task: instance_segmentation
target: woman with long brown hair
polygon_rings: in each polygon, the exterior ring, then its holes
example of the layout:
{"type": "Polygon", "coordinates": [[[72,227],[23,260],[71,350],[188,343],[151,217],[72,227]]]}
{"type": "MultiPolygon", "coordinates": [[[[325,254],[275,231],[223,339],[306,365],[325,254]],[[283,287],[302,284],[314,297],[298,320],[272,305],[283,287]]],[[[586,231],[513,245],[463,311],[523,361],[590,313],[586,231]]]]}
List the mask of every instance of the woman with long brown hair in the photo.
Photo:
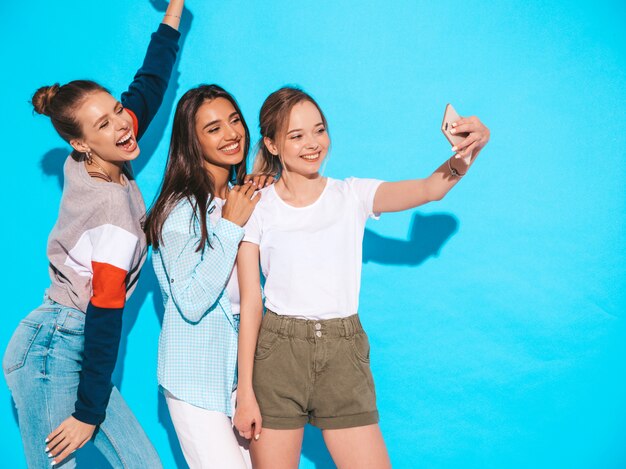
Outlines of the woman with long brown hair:
{"type": "Polygon", "coordinates": [[[35,112],[49,116],[60,136],[74,148],[64,165],[64,189],[57,221],[49,237],[47,250],[51,283],[42,305],[22,320],[10,340],[3,359],[3,371],[15,402],[28,467],[38,468],[64,463],[64,467],[75,467],[74,453],[91,439],[113,467],[151,468],[162,467],[157,453],[119,392],[110,381],[115,367],[122,328],[122,314],[126,300],[132,293],[147,252],[147,247],[141,224],[145,216],[145,204],[134,179],[130,163],[140,154],[138,143],[161,105],[178,52],[179,26],[185,0],[171,0],[161,23],[152,37],[142,66],[119,101],[100,85],[92,81],[80,80],[39,88],[32,99],[35,112]]]}
{"type": "Polygon", "coordinates": [[[178,103],[174,119],[168,161],[161,190],[147,218],[145,229],[148,241],[153,247],[153,263],[163,296],[165,310],[158,351],[158,381],[163,392],[186,460],[191,468],[246,468],[250,465],[246,442],[236,437],[231,420],[234,410],[239,319],[239,295],[235,263],[238,247],[243,235],[243,228],[259,199],[255,191],[264,185],[267,178],[253,178],[246,180],[246,162],[250,141],[249,131],[237,102],[230,94],[217,85],[201,85],[186,92],[178,103]]]}

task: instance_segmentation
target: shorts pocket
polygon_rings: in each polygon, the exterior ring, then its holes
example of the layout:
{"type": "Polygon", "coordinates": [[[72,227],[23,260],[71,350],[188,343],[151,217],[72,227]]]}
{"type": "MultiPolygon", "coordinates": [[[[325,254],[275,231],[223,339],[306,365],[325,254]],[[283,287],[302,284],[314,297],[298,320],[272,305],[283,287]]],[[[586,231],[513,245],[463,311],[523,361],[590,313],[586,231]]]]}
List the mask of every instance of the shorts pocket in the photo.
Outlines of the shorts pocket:
{"type": "Polygon", "coordinates": [[[368,338],[366,334],[363,332],[354,335],[350,340],[352,350],[356,358],[360,361],[364,363],[370,363],[370,347],[368,338]]]}
{"type": "Polygon", "coordinates": [[[2,364],[5,375],[6,375],[22,367],[25,363],[29,351],[42,325],[42,324],[33,322],[26,320],[22,320],[19,324],[10,340],[4,355],[2,364]]]}
{"type": "Polygon", "coordinates": [[[275,332],[261,329],[257,343],[255,354],[255,360],[262,360],[270,356],[270,355],[276,348],[279,344],[282,338],[280,335],[275,332]]]}

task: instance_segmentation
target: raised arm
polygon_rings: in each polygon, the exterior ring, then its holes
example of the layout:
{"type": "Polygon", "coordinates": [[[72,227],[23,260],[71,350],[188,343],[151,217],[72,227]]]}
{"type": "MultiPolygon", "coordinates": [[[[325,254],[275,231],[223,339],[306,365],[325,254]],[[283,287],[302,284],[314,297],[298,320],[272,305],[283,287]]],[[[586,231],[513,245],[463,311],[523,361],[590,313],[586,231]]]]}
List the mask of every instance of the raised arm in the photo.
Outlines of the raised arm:
{"type": "Polygon", "coordinates": [[[127,91],[122,94],[121,101],[123,105],[133,113],[136,119],[137,131],[137,141],[141,138],[159,109],[166,91],[176,59],[179,48],[178,42],[180,37],[178,30],[185,0],[171,0],[162,21],[157,30],[151,37],[142,66],[137,72],[127,91]]]}
{"type": "Polygon", "coordinates": [[[441,200],[459,181],[473,163],[480,152],[489,140],[490,134],[489,129],[475,117],[469,117],[460,120],[452,125],[458,133],[469,133],[465,140],[452,150],[463,158],[457,158],[451,157],[437,169],[427,178],[384,183],[379,186],[374,199],[374,212],[379,213],[400,211],[414,208],[432,201],[441,200]],[[466,163],[463,157],[472,155],[470,164],[466,163]]]}
{"type": "Polygon", "coordinates": [[[171,0],[164,15],[162,23],[168,25],[173,29],[178,30],[184,6],[184,0],[171,0]]]}
{"type": "Polygon", "coordinates": [[[240,247],[237,259],[238,278],[241,298],[238,358],[238,376],[237,405],[233,423],[243,437],[249,439],[253,437],[258,440],[261,431],[262,422],[260,412],[253,389],[252,380],[256,345],[262,318],[263,308],[260,285],[259,258],[259,245],[248,242],[243,242],[240,247]]]}

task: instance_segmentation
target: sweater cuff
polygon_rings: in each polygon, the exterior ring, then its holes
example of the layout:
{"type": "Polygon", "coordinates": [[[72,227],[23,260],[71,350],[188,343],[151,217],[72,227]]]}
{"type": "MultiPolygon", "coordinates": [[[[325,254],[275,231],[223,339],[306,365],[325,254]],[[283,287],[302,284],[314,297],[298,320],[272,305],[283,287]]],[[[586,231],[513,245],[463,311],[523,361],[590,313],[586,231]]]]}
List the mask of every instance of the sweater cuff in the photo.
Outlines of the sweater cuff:
{"type": "Polygon", "coordinates": [[[156,34],[163,36],[165,38],[173,40],[178,41],[181,35],[180,31],[179,31],[164,23],[160,23],[157,29],[156,34]]]}
{"type": "Polygon", "coordinates": [[[105,415],[94,413],[84,409],[77,410],[71,415],[76,419],[84,423],[94,425],[98,425],[102,423],[105,419],[105,415]]]}

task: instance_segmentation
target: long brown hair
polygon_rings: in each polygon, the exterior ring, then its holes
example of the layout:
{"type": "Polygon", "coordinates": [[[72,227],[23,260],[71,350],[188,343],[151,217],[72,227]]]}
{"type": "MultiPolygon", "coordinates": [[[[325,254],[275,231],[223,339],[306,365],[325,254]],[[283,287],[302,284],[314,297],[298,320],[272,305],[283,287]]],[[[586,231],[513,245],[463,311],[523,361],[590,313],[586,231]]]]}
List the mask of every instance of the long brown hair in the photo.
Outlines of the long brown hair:
{"type": "Polygon", "coordinates": [[[261,108],[259,118],[259,122],[261,138],[257,146],[257,151],[253,168],[253,173],[258,174],[270,174],[279,175],[282,170],[282,164],[279,157],[271,153],[263,142],[265,136],[276,143],[286,132],[292,108],[296,105],[304,101],[308,101],[315,105],[321,115],[324,126],[328,131],[327,122],[323,112],[317,103],[310,95],[298,88],[292,87],[283,87],[269,95],[264,102],[261,108]]]}
{"type": "Polygon", "coordinates": [[[250,139],[249,130],[238,105],[234,98],[222,88],[216,85],[201,85],[187,91],[178,102],[174,118],[168,160],[160,191],[147,216],[144,228],[148,243],[156,250],[162,242],[162,228],[168,216],[179,201],[185,198],[192,204],[194,213],[190,223],[195,219],[200,222],[201,236],[197,251],[203,250],[208,241],[207,210],[214,198],[215,188],[213,177],[204,167],[204,156],[195,129],[195,119],[197,111],[204,102],[220,98],[228,100],[239,115],[245,131],[244,146],[244,157],[241,163],[231,166],[231,182],[241,184],[246,174],[246,159],[249,149],[250,139]]]}

